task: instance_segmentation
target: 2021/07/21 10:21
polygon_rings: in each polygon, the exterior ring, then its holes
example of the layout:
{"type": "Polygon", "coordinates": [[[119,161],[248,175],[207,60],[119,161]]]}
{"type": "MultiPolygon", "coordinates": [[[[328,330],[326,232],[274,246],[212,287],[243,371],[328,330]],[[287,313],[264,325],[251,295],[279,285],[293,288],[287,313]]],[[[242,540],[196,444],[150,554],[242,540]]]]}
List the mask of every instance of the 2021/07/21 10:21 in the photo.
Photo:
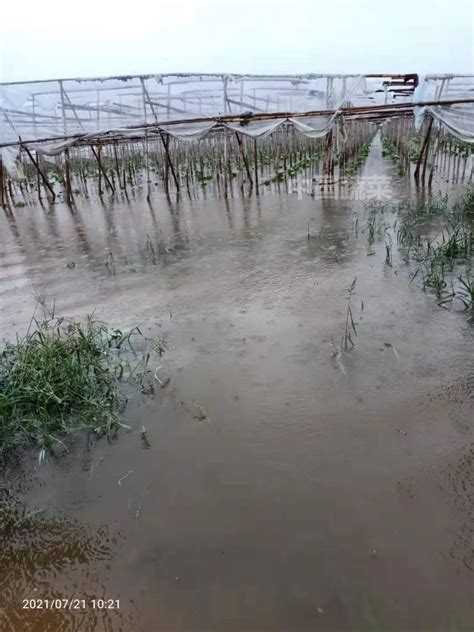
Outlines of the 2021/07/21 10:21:
{"type": "Polygon", "coordinates": [[[90,608],[100,610],[118,610],[120,607],[120,599],[107,598],[109,599],[99,598],[86,599],[78,598],[71,599],[55,598],[38,598],[34,599],[23,599],[22,609],[56,609],[79,610],[83,610],[90,608]]]}

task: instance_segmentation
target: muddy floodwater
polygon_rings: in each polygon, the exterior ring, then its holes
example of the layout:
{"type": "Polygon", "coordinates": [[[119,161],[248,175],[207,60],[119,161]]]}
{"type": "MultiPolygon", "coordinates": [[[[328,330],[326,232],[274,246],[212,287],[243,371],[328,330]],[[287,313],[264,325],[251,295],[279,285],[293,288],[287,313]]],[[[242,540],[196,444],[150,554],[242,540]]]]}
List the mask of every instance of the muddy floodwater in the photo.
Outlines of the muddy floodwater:
{"type": "MultiPolygon", "coordinates": [[[[474,328],[462,311],[439,308],[433,294],[422,292],[394,244],[392,265],[387,265],[384,238],[368,245],[364,204],[353,200],[297,194],[283,190],[225,198],[208,193],[169,199],[157,192],[147,202],[142,194],[77,200],[74,211],[62,204],[17,208],[11,216],[0,212],[0,333],[7,340],[26,330],[38,295],[56,300],[56,314],[79,319],[90,313],[118,328],[139,325],[148,336],[166,335],[169,347],[158,374],[171,382],[152,397],[137,395],[128,404],[122,421],[129,426],[112,441],[79,437],[65,457],[39,462],[35,451],[2,472],[1,493],[15,497],[19,520],[3,541],[0,556],[2,629],[20,631],[98,630],[151,631],[465,631],[474,630],[474,328]],[[353,351],[335,357],[331,342],[340,343],[346,314],[346,289],[356,277],[353,311],[358,327],[353,351]],[[23,607],[24,601],[44,598],[85,599],[83,609],[23,607]],[[150,445],[142,442],[143,427],[150,445]]],[[[363,172],[388,177],[394,199],[416,195],[375,143],[363,172]]]]}

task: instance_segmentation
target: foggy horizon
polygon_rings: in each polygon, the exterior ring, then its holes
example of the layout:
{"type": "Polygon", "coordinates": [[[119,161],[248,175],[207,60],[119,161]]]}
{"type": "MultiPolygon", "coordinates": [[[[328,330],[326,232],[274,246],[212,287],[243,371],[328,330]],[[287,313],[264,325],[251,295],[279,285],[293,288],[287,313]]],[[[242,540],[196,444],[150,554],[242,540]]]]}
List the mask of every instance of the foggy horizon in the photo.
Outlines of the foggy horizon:
{"type": "Polygon", "coordinates": [[[251,3],[246,0],[224,2],[199,0],[183,0],[178,3],[164,2],[150,7],[145,0],[140,0],[131,7],[122,2],[97,4],[87,0],[80,5],[81,13],[66,12],[60,0],[50,0],[39,6],[28,0],[20,13],[15,5],[7,5],[0,29],[0,80],[5,82],[63,78],[172,73],[296,74],[317,73],[341,74],[394,73],[474,73],[473,3],[468,0],[456,0],[450,3],[419,0],[413,2],[389,0],[381,5],[373,0],[366,0],[356,5],[346,0],[312,2],[300,0],[289,5],[284,2],[270,3],[266,0],[251,3]]]}

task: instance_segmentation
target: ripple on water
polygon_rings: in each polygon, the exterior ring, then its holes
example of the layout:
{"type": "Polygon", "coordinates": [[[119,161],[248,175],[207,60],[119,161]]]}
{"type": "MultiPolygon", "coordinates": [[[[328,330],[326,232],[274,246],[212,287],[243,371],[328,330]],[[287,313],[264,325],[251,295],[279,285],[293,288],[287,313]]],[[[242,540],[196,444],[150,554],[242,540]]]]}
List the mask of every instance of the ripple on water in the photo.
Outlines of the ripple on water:
{"type": "Polygon", "coordinates": [[[127,607],[127,615],[120,611],[97,611],[90,606],[89,600],[108,597],[107,588],[99,578],[101,567],[113,557],[114,550],[122,539],[122,533],[105,525],[93,527],[68,517],[29,507],[12,496],[3,489],[0,501],[0,536],[2,543],[0,551],[0,566],[2,574],[2,604],[0,610],[2,618],[2,629],[14,632],[34,630],[43,632],[54,631],[82,631],[122,629],[132,629],[131,620],[133,608],[127,607]],[[23,609],[23,599],[69,599],[74,597],[87,600],[88,604],[85,610],[49,609],[44,608],[23,609]]]}

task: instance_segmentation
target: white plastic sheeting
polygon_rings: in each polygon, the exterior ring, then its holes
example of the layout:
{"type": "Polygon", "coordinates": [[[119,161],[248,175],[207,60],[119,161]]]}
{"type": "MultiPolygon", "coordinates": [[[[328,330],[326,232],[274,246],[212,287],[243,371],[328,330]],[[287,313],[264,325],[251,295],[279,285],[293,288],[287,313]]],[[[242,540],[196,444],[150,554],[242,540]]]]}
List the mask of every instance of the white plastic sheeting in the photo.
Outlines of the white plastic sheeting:
{"type": "Polygon", "coordinates": [[[293,124],[299,132],[310,137],[321,137],[330,130],[340,109],[345,106],[366,105],[371,92],[363,75],[302,75],[280,76],[244,75],[156,75],[87,79],[68,79],[23,83],[0,83],[0,145],[16,144],[15,152],[7,147],[0,148],[0,154],[7,169],[13,175],[15,171],[15,156],[20,141],[26,144],[35,140],[35,149],[47,156],[57,155],[77,142],[109,135],[128,137],[143,137],[164,133],[183,141],[199,140],[212,131],[217,124],[223,125],[237,133],[255,138],[265,138],[285,123],[293,124]],[[288,116],[313,111],[328,111],[328,116],[295,119],[288,116]],[[283,113],[281,118],[268,120],[252,120],[252,116],[283,113]],[[220,118],[227,116],[242,117],[238,122],[223,122],[220,118]]]}
{"type": "Polygon", "coordinates": [[[19,180],[23,179],[24,175],[22,171],[21,167],[17,160],[18,152],[18,147],[5,147],[0,150],[0,157],[2,160],[3,165],[11,177],[15,180],[19,180]]]}
{"type": "Polygon", "coordinates": [[[268,121],[250,121],[243,125],[239,123],[228,123],[224,125],[235,132],[254,138],[264,138],[270,135],[280,127],[286,121],[285,117],[268,121]]]}
{"type": "MultiPolygon", "coordinates": [[[[0,156],[11,175],[15,175],[15,160],[20,142],[27,144],[34,141],[36,150],[48,156],[57,155],[77,142],[93,141],[109,135],[140,138],[151,137],[164,133],[182,141],[195,141],[212,132],[216,125],[223,125],[237,133],[255,138],[264,138],[284,124],[294,125],[298,132],[312,138],[322,137],[332,129],[342,108],[349,107],[382,105],[394,100],[395,92],[390,96],[390,77],[353,75],[320,75],[313,74],[284,76],[217,74],[164,74],[86,79],[62,79],[49,81],[6,83],[0,84],[0,156]],[[279,116],[266,120],[254,120],[261,113],[279,116]],[[221,117],[236,117],[236,122],[224,121],[221,117]],[[323,114],[295,117],[310,112],[323,114]]],[[[417,90],[418,101],[474,97],[473,77],[443,76],[427,76],[417,90]]],[[[474,134],[472,105],[434,106],[428,109],[446,128],[460,138],[472,142],[474,134]]],[[[411,101],[409,97],[398,95],[402,100],[411,101]]]]}
{"type": "MultiPolygon", "coordinates": [[[[422,79],[414,95],[414,102],[447,101],[470,99],[474,99],[474,75],[428,75],[422,79]]],[[[461,140],[470,143],[474,142],[474,102],[454,105],[433,105],[415,108],[415,119],[417,127],[421,125],[425,112],[429,112],[438,122],[452,134],[461,140]]]]}
{"type": "Polygon", "coordinates": [[[166,128],[175,138],[196,139],[209,130],[209,119],[218,119],[223,116],[249,115],[249,124],[235,130],[248,135],[261,136],[263,127],[250,124],[251,115],[263,113],[296,113],[319,110],[335,112],[343,105],[367,104],[367,85],[362,75],[305,75],[283,76],[217,75],[152,75],[88,80],[73,79],[27,83],[0,83],[0,145],[10,142],[57,139],[112,130],[133,129],[137,132],[144,126],[175,121],[181,123],[172,129],[166,128]],[[205,123],[195,122],[183,125],[192,119],[202,119],[205,123]]]}
{"type": "Polygon", "coordinates": [[[336,111],[334,114],[326,116],[304,117],[298,119],[290,118],[289,120],[300,133],[312,138],[319,138],[327,134],[332,128],[338,113],[336,111]]]}

